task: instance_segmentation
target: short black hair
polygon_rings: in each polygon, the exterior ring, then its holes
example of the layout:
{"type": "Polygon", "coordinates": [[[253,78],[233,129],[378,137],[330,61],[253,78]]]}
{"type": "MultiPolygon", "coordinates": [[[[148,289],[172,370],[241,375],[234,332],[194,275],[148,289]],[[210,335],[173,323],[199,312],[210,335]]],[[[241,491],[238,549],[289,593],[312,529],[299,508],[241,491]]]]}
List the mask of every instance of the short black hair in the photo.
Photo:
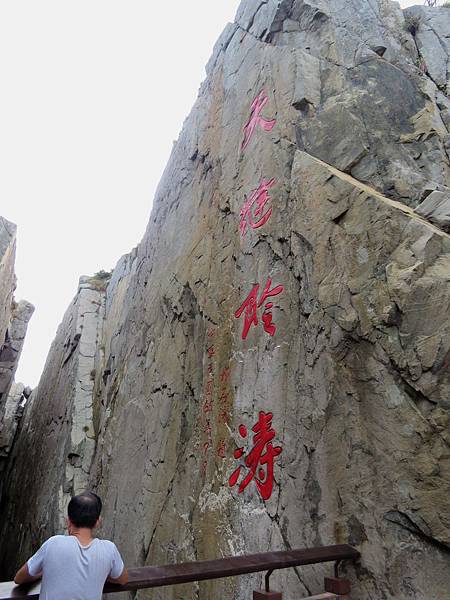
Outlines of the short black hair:
{"type": "Polygon", "coordinates": [[[68,516],[71,522],[77,527],[83,527],[92,529],[95,525],[100,515],[102,507],[102,503],[100,497],[95,493],[86,491],[81,494],[72,497],[68,505],[68,516]]]}

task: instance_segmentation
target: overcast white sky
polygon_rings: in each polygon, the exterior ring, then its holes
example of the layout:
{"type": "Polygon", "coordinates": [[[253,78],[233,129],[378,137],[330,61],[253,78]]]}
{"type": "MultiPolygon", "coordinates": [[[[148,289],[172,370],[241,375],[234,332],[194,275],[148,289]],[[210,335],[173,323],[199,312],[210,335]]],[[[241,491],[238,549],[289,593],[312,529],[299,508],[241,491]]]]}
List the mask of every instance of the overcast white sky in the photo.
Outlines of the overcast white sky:
{"type": "MultiPolygon", "coordinates": [[[[76,292],[79,276],[113,268],[121,255],[131,250],[141,239],[150,213],[154,192],[175,140],[193,103],[214,43],[227,22],[233,20],[239,0],[173,0],[169,3],[149,0],[20,0],[0,0],[0,80],[3,84],[0,99],[0,214],[18,225],[16,270],[18,281],[16,299],[26,298],[36,306],[15,380],[34,387],[38,382],[49,347],[64,312],[76,292]]],[[[404,1],[403,6],[421,3],[404,1]]]]}

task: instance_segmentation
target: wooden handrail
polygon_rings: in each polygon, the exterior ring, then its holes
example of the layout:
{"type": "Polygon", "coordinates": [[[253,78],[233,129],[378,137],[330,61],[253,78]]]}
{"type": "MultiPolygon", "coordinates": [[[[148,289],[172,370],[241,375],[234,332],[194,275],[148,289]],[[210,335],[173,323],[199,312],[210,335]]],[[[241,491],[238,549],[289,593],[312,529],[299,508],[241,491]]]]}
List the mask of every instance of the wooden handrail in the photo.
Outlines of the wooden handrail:
{"type": "MultiPolygon", "coordinates": [[[[264,571],[269,571],[312,564],[328,562],[339,562],[343,560],[357,560],[361,554],[352,547],[346,544],[314,548],[272,552],[230,557],[212,560],[174,564],[159,566],[148,566],[129,569],[129,582],[122,586],[111,584],[105,584],[104,593],[128,591],[186,583],[198,581],[229,577],[264,571]]],[[[17,586],[12,582],[0,583],[0,600],[23,599],[37,599],[39,595],[40,583],[26,586],[17,586]]]]}

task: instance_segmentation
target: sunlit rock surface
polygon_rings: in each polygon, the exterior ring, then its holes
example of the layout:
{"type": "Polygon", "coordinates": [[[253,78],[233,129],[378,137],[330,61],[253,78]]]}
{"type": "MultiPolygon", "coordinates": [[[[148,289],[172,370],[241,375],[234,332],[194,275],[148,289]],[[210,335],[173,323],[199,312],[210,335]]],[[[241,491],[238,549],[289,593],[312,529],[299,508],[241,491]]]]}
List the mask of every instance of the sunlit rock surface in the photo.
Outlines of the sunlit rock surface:
{"type": "MultiPolygon", "coordinates": [[[[46,536],[62,530],[61,512],[70,494],[88,485],[99,491],[105,502],[103,535],[114,538],[129,565],[155,564],[261,551],[349,542],[362,552],[360,565],[343,567],[352,581],[355,599],[450,599],[450,435],[449,431],[450,249],[445,199],[449,193],[449,103],[443,83],[424,64],[435,40],[405,19],[398,5],[387,0],[244,1],[216,45],[197,101],[184,126],[161,181],[147,230],[139,246],[120,260],[105,291],[83,282],[57,333],[38,389],[27,404],[9,463],[8,489],[1,511],[4,573],[9,575],[46,536]],[[246,444],[238,430],[241,424],[251,433],[261,411],[273,413],[274,446],[283,450],[274,459],[274,486],[266,501],[254,478],[240,494],[228,481],[238,464],[233,451],[246,444]],[[244,316],[234,316],[257,283],[260,295],[269,278],[277,290],[269,317],[262,306],[243,340],[244,316]],[[253,206],[253,225],[265,215],[261,227],[242,226],[240,213],[246,199],[265,182],[267,195],[259,215],[253,206]],[[249,121],[252,105],[259,94],[264,104],[251,138],[245,141],[243,128],[249,121]]],[[[138,592],[141,599],[246,599],[262,579],[258,576],[138,592]]],[[[331,565],[274,573],[272,585],[293,599],[322,591],[323,574],[331,574],[331,565]]],[[[428,28],[438,18],[437,40],[450,34],[450,9],[420,9],[428,28]]]]}
{"type": "Polygon", "coordinates": [[[8,353],[4,345],[8,343],[9,335],[9,330],[11,323],[14,304],[13,295],[16,283],[14,269],[16,234],[16,226],[2,217],[0,217],[0,342],[1,346],[0,363],[0,418],[3,413],[9,389],[12,382],[13,374],[11,371],[11,352],[8,353]]]}

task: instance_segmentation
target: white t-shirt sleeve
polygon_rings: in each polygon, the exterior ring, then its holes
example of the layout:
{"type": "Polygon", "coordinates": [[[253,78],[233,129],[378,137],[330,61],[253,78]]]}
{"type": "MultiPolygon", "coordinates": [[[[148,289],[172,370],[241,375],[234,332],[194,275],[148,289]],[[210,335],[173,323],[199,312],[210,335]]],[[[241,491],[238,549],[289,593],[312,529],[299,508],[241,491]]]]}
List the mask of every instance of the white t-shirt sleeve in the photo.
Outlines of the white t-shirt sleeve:
{"type": "Polygon", "coordinates": [[[119,577],[122,573],[124,569],[124,564],[120,554],[115,544],[113,542],[112,545],[111,569],[108,577],[115,579],[119,577]]]}
{"type": "Polygon", "coordinates": [[[27,562],[28,570],[30,576],[36,576],[42,572],[45,557],[48,546],[52,538],[49,538],[39,549],[27,562]]]}

